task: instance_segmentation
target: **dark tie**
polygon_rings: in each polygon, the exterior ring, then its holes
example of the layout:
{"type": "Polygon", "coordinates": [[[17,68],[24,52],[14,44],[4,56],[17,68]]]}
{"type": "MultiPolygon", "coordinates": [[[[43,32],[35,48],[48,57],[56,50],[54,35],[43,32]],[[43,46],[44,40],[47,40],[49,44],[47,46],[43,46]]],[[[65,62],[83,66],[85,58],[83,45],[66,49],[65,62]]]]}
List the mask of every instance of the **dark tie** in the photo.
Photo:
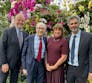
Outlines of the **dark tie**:
{"type": "Polygon", "coordinates": [[[71,63],[73,64],[74,59],[74,55],[75,47],[75,40],[76,36],[74,36],[73,39],[71,50],[71,63]]]}
{"type": "Polygon", "coordinates": [[[41,59],[42,49],[42,39],[40,37],[40,40],[38,52],[37,60],[39,63],[41,59]]]}
{"type": "Polygon", "coordinates": [[[18,37],[20,48],[22,47],[23,39],[23,35],[21,30],[19,30],[18,37]]]}

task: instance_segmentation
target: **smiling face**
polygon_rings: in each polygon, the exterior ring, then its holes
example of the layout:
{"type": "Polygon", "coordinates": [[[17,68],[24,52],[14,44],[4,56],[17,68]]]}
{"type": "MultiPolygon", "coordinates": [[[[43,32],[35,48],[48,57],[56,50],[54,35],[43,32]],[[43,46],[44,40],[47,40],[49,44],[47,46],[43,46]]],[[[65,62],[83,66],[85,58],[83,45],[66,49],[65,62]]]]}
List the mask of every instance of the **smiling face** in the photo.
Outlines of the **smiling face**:
{"type": "Polygon", "coordinates": [[[55,38],[59,38],[63,36],[63,26],[60,24],[56,24],[53,28],[53,33],[55,38]]]}
{"type": "Polygon", "coordinates": [[[74,18],[72,20],[71,18],[68,24],[69,27],[72,32],[76,34],[78,32],[79,28],[79,23],[78,19],[74,18]]]}
{"type": "Polygon", "coordinates": [[[54,36],[56,38],[58,38],[62,36],[63,32],[60,30],[62,29],[56,28],[53,30],[54,36]]]}
{"type": "Polygon", "coordinates": [[[45,30],[43,26],[41,26],[36,29],[36,34],[41,37],[45,34],[45,30]]]}
{"type": "Polygon", "coordinates": [[[46,31],[46,25],[43,23],[38,23],[36,27],[36,34],[40,37],[44,36],[46,31]]]}
{"type": "Polygon", "coordinates": [[[25,20],[24,16],[22,15],[24,14],[18,14],[15,18],[15,26],[19,27],[17,28],[22,28],[24,24],[25,20]]]}

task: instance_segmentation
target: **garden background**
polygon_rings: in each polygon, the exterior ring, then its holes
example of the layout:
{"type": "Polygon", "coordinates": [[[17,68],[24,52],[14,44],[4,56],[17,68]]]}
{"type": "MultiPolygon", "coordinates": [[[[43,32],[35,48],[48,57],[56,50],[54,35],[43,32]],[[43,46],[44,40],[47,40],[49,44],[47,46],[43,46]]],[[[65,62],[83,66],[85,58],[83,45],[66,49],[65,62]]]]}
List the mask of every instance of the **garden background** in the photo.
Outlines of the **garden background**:
{"type": "MultiPolygon", "coordinates": [[[[19,12],[23,13],[26,19],[26,23],[24,25],[24,30],[30,34],[36,33],[35,32],[35,27],[36,23],[41,22],[42,22],[46,23],[47,27],[47,35],[51,35],[52,33],[52,27],[57,23],[61,23],[64,27],[65,35],[69,34],[70,33],[69,29],[67,25],[67,20],[69,16],[77,15],[81,18],[80,27],[81,29],[86,31],[88,32],[92,32],[92,0],[0,0],[0,36],[1,34],[5,28],[6,28],[13,26],[14,19],[14,15],[15,17],[19,12]]],[[[21,79],[21,75],[19,78],[19,83],[26,83],[24,82],[26,81],[22,82],[21,79]]]]}

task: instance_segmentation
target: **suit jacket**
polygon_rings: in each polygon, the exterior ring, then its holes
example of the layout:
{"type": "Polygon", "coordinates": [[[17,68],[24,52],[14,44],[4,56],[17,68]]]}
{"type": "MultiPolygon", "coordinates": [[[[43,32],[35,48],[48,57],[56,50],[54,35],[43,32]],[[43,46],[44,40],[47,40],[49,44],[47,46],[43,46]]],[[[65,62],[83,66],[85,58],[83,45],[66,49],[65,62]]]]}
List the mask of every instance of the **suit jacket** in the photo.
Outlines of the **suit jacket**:
{"type": "MultiPolygon", "coordinates": [[[[24,46],[22,52],[22,64],[23,68],[24,68],[31,71],[34,65],[34,61],[35,63],[34,58],[35,54],[34,53],[34,39],[35,35],[31,35],[25,39],[24,46]]],[[[47,41],[46,37],[43,37],[43,38],[45,45],[46,47],[47,45],[47,41]]],[[[44,55],[45,57],[45,54],[44,55]]]]}
{"type": "MultiPolygon", "coordinates": [[[[2,42],[1,48],[0,61],[0,65],[7,63],[8,63],[10,68],[13,69],[11,68],[16,68],[17,65],[17,67],[20,66],[21,62],[21,50],[23,49],[20,49],[19,44],[18,38],[17,35],[16,28],[14,27],[11,28],[9,28],[4,31],[2,36],[2,40],[1,44],[2,42]]],[[[27,33],[23,32],[23,42],[24,40],[28,35],[27,33]]]]}
{"type": "MultiPolygon", "coordinates": [[[[86,76],[87,76],[88,72],[92,72],[92,34],[90,33],[85,32],[81,31],[80,41],[79,45],[78,54],[79,68],[79,71],[81,75],[86,76]]],[[[68,37],[68,44],[71,36],[71,35],[68,37]]]]}

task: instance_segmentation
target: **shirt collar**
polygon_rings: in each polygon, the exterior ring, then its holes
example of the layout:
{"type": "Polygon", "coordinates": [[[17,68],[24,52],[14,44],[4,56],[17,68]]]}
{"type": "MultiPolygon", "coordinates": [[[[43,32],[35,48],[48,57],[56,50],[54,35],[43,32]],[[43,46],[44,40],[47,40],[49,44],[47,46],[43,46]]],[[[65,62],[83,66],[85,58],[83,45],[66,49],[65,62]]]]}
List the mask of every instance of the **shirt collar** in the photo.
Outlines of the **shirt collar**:
{"type": "Polygon", "coordinates": [[[23,29],[19,29],[16,25],[15,27],[17,31],[23,31],[23,29]]]}
{"type": "Polygon", "coordinates": [[[75,36],[76,35],[76,37],[79,37],[81,33],[81,30],[79,30],[77,34],[74,34],[72,32],[72,36],[75,36]]]}
{"type": "MultiPolygon", "coordinates": [[[[40,37],[36,34],[35,33],[35,38],[40,39],[40,37]]],[[[42,37],[41,37],[42,39],[44,38],[42,37]]]]}

